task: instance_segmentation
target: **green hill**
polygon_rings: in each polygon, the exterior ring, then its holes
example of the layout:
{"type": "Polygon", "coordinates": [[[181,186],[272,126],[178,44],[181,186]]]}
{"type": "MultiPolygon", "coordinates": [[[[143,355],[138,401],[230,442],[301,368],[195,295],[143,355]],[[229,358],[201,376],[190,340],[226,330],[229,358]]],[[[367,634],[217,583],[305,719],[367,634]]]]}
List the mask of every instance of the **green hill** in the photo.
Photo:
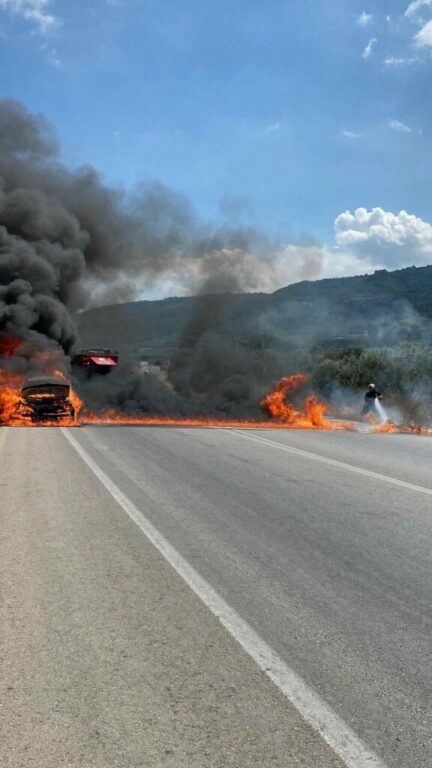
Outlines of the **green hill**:
{"type": "Polygon", "coordinates": [[[83,345],[116,346],[120,351],[153,359],[169,358],[179,346],[192,346],[203,332],[216,331],[227,338],[235,338],[246,345],[267,346],[349,346],[355,344],[366,346],[391,346],[402,341],[420,341],[428,344],[432,339],[432,266],[418,268],[413,267],[391,272],[380,270],[371,275],[300,282],[281,289],[272,294],[243,294],[174,298],[157,301],[142,301],[92,309],[77,315],[76,319],[83,345]]]}

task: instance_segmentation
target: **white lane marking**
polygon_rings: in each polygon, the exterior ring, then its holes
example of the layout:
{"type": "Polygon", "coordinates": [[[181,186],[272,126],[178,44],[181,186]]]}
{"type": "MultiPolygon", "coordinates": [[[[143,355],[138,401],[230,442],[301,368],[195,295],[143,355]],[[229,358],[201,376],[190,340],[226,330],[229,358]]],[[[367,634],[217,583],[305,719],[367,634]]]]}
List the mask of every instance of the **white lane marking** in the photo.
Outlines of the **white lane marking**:
{"type": "Polygon", "coordinates": [[[234,434],[249,440],[265,444],[271,447],[305,458],[316,461],[348,471],[384,482],[412,491],[432,496],[432,489],[402,480],[383,474],[379,473],[344,462],[326,457],[321,455],[276,442],[258,435],[247,434],[243,431],[238,430],[231,428],[229,431],[234,434]]]}
{"type": "Polygon", "coordinates": [[[317,731],[348,768],[387,768],[379,758],[326,703],[317,693],[310,688],[245,621],[224,600],[177,551],[125,495],[92,458],[69,431],[62,427],[63,434],[76,451],[119,505],[126,512],[159,552],[240,645],[281,691],[289,701],[300,713],[305,721],[317,731]]]}

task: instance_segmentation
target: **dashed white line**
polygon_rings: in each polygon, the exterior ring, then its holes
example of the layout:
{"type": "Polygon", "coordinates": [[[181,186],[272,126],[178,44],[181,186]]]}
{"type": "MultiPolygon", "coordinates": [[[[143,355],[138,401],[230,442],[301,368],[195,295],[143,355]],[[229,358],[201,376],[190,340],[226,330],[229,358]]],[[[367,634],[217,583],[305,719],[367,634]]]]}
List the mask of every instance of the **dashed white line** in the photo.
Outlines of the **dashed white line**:
{"type": "Polygon", "coordinates": [[[304,719],[327,743],[348,768],[387,768],[383,762],[297,673],[289,667],[249,624],[244,621],[177,551],[107,475],[68,430],[63,428],[62,431],[68,441],[109,493],[140,529],[164,558],[189,586],[211,612],[280,690],[291,704],[297,709],[304,719]]]}
{"type": "Polygon", "coordinates": [[[432,489],[424,486],[419,485],[383,474],[379,473],[354,465],[314,453],[276,442],[258,435],[253,435],[240,430],[230,428],[230,432],[245,439],[265,444],[275,449],[281,450],[307,459],[320,462],[331,466],[374,479],[412,491],[432,496],[432,489]]]}

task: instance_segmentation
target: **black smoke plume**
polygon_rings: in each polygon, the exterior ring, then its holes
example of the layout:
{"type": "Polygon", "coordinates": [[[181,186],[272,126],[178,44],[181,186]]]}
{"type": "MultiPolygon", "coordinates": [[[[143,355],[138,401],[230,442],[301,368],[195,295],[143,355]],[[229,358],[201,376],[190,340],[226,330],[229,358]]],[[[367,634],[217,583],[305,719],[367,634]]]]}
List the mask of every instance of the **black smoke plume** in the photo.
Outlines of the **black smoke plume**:
{"type": "MultiPolygon", "coordinates": [[[[106,185],[92,166],[70,170],[60,160],[56,138],[44,117],[30,113],[21,103],[10,100],[0,100],[0,335],[24,341],[14,356],[13,365],[34,367],[35,361],[28,348],[64,351],[60,367],[66,371],[80,344],[72,314],[92,306],[132,299],[164,276],[176,279],[185,293],[222,293],[271,287],[276,268],[270,254],[277,253],[277,245],[248,228],[216,228],[199,222],[185,199],[159,184],[143,185],[133,197],[106,185]]],[[[101,399],[119,407],[149,410],[204,408],[207,394],[214,410],[229,410],[241,401],[249,402],[257,389],[248,351],[231,349],[223,338],[221,301],[198,298],[194,317],[184,335],[163,387],[152,375],[137,380],[130,367],[109,382],[100,383],[101,399]],[[217,317],[212,316],[212,302],[218,304],[217,317]]],[[[309,277],[319,268],[318,249],[312,249],[305,261],[292,267],[309,277]]],[[[96,386],[87,386],[89,398],[97,401],[96,386]]],[[[12,365],[12,359],[3,357],[1,365],[12,365]]]]}

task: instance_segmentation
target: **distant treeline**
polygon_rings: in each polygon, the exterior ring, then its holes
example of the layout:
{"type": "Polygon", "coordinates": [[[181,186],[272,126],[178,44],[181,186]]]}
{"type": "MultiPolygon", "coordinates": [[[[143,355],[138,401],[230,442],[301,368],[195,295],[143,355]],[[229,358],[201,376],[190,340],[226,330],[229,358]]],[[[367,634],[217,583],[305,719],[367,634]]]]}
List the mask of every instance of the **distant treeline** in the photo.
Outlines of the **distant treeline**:
{"type": "Polygon", "coordinates": [[[425,388],[432,394],[432,350],[419,343],[404,342],[394,347],[381,349],[354,347],[342,349],[318,349],[311,353],[310,365],[313,385],[324,394],[330,394],[336,384],[342,387],[353,389],[365,387],[369,382],[373,382],[380,388],[399,394],[406,394],[420,388],[425,388]]]}

